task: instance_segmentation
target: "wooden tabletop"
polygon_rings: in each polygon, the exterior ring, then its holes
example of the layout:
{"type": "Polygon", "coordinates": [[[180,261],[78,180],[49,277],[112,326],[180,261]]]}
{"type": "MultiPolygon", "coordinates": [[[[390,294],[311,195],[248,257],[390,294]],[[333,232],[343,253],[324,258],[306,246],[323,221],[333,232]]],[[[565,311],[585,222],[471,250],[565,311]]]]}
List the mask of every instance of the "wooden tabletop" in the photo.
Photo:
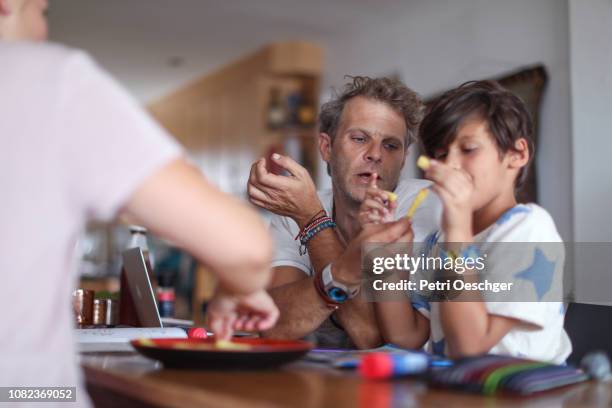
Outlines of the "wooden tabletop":
{"type": "Polygon", "coordinates": [[[170,407],[293,407],[297,408],[334,407],[408,407],[423,406],[458,407],[491,407],[518,406],[523,407],[612,406],[612,383],[589,382],[530,397],[488,397],[429,388],[424,382],[406,379],[375,382],[363,380],[355,372],[332,369],[317,363],[297,362],[275,370],[249,371],[209,371],[164,369],[161,364],[134,353],[83,353],[81,362],[83,366],[90,395],[97,406],[170,407]]]}

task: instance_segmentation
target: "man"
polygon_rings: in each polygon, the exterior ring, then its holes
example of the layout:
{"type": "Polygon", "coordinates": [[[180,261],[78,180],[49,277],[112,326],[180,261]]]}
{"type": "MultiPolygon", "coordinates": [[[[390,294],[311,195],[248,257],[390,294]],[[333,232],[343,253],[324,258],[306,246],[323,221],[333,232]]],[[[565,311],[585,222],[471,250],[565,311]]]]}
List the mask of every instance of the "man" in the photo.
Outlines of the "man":
{"type": "MultiPolygon", "coordinates": [[[[354,77],[339,95],[322,106],[319,118],[319,149],[332,180],[332,190],[317,193],[313,181],[305,169],[289,158],[276,155],[271,159],[290,173],[289,177],[275,175],[267,171],[265,159],[261,159],[252,166],[248,188],[251,202],[274,213],[270,227],[275,240],[276,250],[273,260],[274,272],[269,292],[282,312],[278,324],[264,335],[291,338],[300,338],[314,333],[320,347],[349,347],[368,348],[378,346],[381,341],[372,306],[355,295],[360,285],[360,269],[354,258],[359,258],[359,245],[365,242],[388,242],[380,235],[385,233],[378,226],[372,234],[360,234],[358,212],[368,186],[375,184],[381,189],[395,192],[398,196],[395,218],[404,215],[417,192],[429,183],[422,180],[398,181],[409,147],[416,134],[421,116],[422,104],[418,96],[399,81],[385,78],[354,77]],[[340,303],[326,296],[327,289],[345,287],[349,299],[340,303]],[[347,243],[354,240],[353,251],[340,258],[347,243]],[[301,242],[294,240],[301,232],[308,252],[300,251],[301,242]],[[330,216],[337,225],[330,229],[331,221],[319,218],[324,214],[330,216]],[[313,218],[322,220],[312,225],[313,218]]],[[[430,197],[416,212],[412,226],[417,242],[437,226],[440,210],[439,203],[430,197]]]]}
{"type": "Polygon", "coordinates": [[[89,218],[109,221],[121,214],[180,245],[218,273],[221,291],[210,306],[211,328],[223,338],[229,337],[233,330],[266,330],[274,324],[279,313],[264,289],[270,278],[271,241],[263,223],[253,210],[216,189],[185,161],[177,144],[142,111],[138,104],[83,52],[35,42],[46,39],[47,27],[44,15],[47,4],[42,0],[0,0],[0,90],[0,190],[3,196],[0,216],[0,272],[3,294],[0,298],[0,362],[0,387],[77,387],[75,407],[89,403],[80,379],[73,337],[74,317],[70,306],[72,291],[76,284],[73,260],[76,239],[89,218]]]}

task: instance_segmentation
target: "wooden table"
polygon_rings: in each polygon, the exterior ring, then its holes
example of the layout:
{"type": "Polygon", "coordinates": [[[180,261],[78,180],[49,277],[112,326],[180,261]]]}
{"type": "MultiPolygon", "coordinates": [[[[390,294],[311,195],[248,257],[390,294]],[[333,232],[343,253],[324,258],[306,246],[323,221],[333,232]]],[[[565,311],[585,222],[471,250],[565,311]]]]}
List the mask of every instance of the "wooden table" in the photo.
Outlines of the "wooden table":
{"type": "Polygon", "coordinates": [[[354,372],[337,370],[315,363],[297,362],[276,370],[264,371],[196,371],[163,369],[160,363],[145,358],[135,353],[97,353],[82,355],[81,363],[84,369],[88,389],[96,406],[168,407],[245,407],[249,408],[268,407],[334,407],[404,407],[427,406],[452,407],[478,407],[519,406],[523,407],[612,406],[612,383],[602,383],[590,382],[568,387],[531,397],[488,397],[428,388],[425,383],[413,380],[401,379],[383,382],[373,382],[362,380],[354,372]]]}

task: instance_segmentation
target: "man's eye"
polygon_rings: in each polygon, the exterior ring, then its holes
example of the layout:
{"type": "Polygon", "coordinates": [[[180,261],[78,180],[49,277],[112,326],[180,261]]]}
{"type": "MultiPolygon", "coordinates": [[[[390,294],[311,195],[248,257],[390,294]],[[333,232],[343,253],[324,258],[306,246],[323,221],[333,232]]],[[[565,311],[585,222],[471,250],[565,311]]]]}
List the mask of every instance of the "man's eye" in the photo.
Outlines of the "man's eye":
{"type": "Polygon", "coordinates": [[[352,140],[359,142],[361,142],[365,141],[365,138],[362,136],[352,136],[352,140]]]}

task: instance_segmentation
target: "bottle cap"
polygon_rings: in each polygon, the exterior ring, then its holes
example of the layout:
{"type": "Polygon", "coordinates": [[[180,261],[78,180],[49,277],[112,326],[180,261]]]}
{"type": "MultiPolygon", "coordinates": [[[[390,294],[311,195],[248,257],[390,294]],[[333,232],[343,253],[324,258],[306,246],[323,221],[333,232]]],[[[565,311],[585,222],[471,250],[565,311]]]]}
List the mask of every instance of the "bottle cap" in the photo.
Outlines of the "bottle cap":
{"type": "Polygon", "coordinates": [[[147,231],[148,230],[144,227],[136,225],[129,225],[129,228],[130,232],[146,233],[147,231]]]}
{"type": "Polygon", "coordinates": [[[161,287],[158,287],[157,300],[160,302],[174,302],[176,297],[173,289],[168,289],[162,290],[161,287]]]}

